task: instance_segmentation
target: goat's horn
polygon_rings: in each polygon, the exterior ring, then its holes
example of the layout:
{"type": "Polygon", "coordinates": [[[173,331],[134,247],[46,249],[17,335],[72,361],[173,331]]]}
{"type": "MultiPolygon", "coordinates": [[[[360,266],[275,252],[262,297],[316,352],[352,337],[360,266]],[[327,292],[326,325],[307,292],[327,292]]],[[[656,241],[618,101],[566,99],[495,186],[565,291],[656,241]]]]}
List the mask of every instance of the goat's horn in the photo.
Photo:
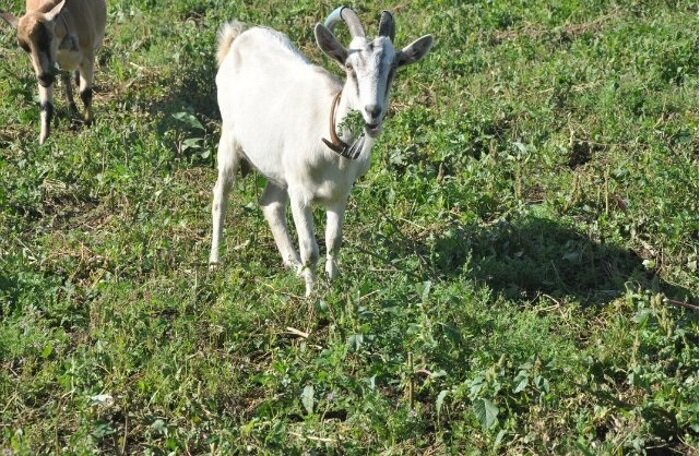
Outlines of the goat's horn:
{"type": "Polygon", "coordinates": [[[389,38],[393,43],[395,36],[395,25],[393,17],[390,12],[385,10],[386,11],[382,11],[380,20],[379,29],[379,36],[384,36],[389,38]]]}
{"type": "Polygon", "coordinates": [[[349,29],[352,37],[365,37],[365,32],[356,13],[352,9],[342,6],[330,13],[324,22],[324,25],[332,32],[334,27],[341,19],[345,22],[349,29]]]}

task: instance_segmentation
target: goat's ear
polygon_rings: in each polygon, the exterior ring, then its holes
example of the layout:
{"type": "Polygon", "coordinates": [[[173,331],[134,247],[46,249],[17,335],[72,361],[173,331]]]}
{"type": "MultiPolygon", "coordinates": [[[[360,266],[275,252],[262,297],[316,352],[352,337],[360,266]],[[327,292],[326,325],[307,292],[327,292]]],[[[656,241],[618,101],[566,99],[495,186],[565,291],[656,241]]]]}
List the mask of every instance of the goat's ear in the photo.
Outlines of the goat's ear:
{"type": "Polygon", "coordinates": [[[340,44],[332,33],[322,24],[318,23],[315,27],[314,31],[317,43],[319,47],[325,54],[333,59],[341,65],[344,65],[348,54],[346,49],[340,44]]]}
{"type": "Polygon", "coordinates": [[[0,12],[0,17],[6,22],[14,28],[17,28],[18,23],[18,19],[12,14],[8,12],[0,12]]]}
{"type": "Polygon", "coordinates": [[[61,11],[65,5],[66,0],[62,0],[48,12],[43,15],[47,19],[45,20],[51,21],[55,19],[56,17],[61,11]]]}
{"type": "Polygon", "coordinates": [[[431,48],[433,43],[433,39],[431,35],[426,35],[421,37],[402,49],[397,56],[397,66],[401,67],[402,66],[414,63],[423,58],[431,48]]]}

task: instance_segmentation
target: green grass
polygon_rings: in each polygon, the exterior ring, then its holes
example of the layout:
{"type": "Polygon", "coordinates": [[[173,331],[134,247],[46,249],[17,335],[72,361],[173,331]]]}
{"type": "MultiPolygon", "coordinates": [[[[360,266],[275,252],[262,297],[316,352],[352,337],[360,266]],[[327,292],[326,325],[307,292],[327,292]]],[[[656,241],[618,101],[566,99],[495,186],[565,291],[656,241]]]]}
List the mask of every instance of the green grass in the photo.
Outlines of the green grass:
{"type": "MultiPolygon", "coordinates": [[[[236,18],[282,30],[314,61],[332,67],[315,47],[311,27],[337,4],[312,2],[193,0],[114,0],[109,3],[108,35],[96,73],[95,126],[71,127],[64,100],[57,95],[58,121],[47,144],[39,148],[37,92],[28,61],[5,26],[0,34],[0,450],[4,454],[630,454],[698,454],[698,313],[682,304],[698,305],[698,50],[697,3],[687,1],[452,2],[411,0],[395,6],[398,44],[432,32],[437,44],[427,59],[398,75],[391,112],[368,174],[356,184],[348,209],[339,281],[321,282],[313,298],[303,299],[303,281],[282,268],[272,237],[256,202],[264,181],[253,176],[237,182],[227,219],[221,269],[208,272],[211,190],[215,180],[213,157],[220,130],[214,83],[214,33],[224,20],[236,18]]],[[[371,1],[353,5],[374,34],[380,11],[371,1]]],[[[12,0],[12,11],[19,12],[24,2],[12,0]]]]}

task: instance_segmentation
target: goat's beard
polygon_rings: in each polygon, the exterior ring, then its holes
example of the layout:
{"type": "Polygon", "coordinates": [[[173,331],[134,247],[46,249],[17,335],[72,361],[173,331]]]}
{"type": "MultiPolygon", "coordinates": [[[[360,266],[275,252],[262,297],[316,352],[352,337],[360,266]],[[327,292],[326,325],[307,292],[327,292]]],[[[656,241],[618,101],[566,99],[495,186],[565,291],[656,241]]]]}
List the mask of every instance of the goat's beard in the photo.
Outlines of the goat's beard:
{"type": "Polygon", "coordinates": [[[364,147],[365,141],[365,132],[356,137],[354,141],[348,150],[347,156],[350,158],[355,159],[359,156],[362,151],[364,147]]]}

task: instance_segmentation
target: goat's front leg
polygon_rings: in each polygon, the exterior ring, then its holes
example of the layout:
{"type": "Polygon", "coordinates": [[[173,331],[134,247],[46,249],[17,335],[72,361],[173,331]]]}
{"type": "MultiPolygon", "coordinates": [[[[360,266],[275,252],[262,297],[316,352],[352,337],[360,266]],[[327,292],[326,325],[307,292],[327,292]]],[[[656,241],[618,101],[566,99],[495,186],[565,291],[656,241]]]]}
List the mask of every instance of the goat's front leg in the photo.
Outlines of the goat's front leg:
{"type": "Polygon", "coordinates": [[[39,144],[44,144],[50,133],[50,126],[54,111],[54,106],[52,102],[53,94],[53,83],[46,86],[39,84],[40,113],[41,131],[40,130],[39,144]]]}
{"type": "Polygon", "coordinates": [[[295,269],[300,269],[300,260],[299,256],[296,252],[288,233],[285,217],[285,210],[286,204],[289,198],[285,189],[270,181],[269,180],[259,201],[266,219],[269,225],[279,252],[282,257],[284,265],[295,269]]]}
{"type": "Polygon", "coordinates": [[[327,248],[325,269],[327,276],[332,280],[338,275],[337,256],[341,245],[342,235],[342,228],[346,203],[344,200],[342,203],[331,206],[327,208],[327,217],[325,237],[326,247],[327,248]]]}
{"type": "Polygon", "coordinates": [[[315,279],[315,270],[319,256],[319,250],[314,235],[314,229],[312,212],[310,203],[290,190],[290,195],[293,219],[296,227],[299,240],[299,247],[301,263],[300,275],[304,277],[306,285],[306,297],[310,295],[313,288],[313,284],[315,279]]]}
{"type": "Polygon", "coordinates": [[[91,124],[93,120],[92,100],[93,96],[94,66],[94,56],[86,56],[79,67],[80,81],[79,94],[86,110],[84,119],[86,124],[91,124]]]}

